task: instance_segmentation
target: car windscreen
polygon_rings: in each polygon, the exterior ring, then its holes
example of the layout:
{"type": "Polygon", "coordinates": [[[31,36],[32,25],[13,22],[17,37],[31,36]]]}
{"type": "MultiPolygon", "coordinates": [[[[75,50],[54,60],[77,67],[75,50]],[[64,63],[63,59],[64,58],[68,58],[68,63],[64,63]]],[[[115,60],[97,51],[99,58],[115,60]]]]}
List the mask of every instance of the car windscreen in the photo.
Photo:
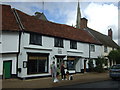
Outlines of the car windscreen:
{"type": "Polygon", "coordinates": [[[110,68],[112,69],[120,69],[120,65],[115,65],[110,68]]]}

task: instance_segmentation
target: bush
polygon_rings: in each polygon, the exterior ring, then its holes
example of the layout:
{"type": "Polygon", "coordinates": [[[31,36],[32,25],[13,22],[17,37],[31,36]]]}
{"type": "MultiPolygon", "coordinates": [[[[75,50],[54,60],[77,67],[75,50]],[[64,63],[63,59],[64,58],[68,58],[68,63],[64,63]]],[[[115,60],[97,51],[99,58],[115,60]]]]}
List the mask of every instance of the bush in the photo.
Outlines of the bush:
{"type": "Polygon", "coordinates": [[[100,67],[101,66],[98,66],[94,68],[95,73],[96,72],[100,72],[99,73],[105,72],[105,69],[100,67]]]}
{"type": "Polygon", "coordinates": [[[98,57],[96,60],[96,66],[94,70],[97,72],[102,73],[100,72],[105,72],[105,69],[103,68],[103,64],[107,63],[105,62],[105,58],[103,57],[98,57]]]}
{"type": "Polygon", "coordinates": [[[93,72],[94,70],[93,60],[91,58],[88,63],[89,68],[90,72],[93,72]]]}

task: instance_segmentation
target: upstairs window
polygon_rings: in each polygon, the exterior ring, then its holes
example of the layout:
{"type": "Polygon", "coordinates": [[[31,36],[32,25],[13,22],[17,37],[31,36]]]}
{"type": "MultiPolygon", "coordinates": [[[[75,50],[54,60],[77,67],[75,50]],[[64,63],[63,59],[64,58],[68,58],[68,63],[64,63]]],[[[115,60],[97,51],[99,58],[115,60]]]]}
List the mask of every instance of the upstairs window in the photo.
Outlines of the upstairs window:
{"type": "Polygon", "coordinates": [[[70,44],[70,49],[77,49],[77,42],[76,41],[72,41],[71,39],[70,44]]]}
{"type": "Polygon", "coordinates": [[[95,52],[95,45],[91,44],[93,45],[90,45],[90,50],[91,52],[95,52]]]}
{"type": "Polygon", "coordinates": [[[41,45],[42,45],[42,36],[40,34],[30,33],[30,44],[41,45]]]}
{"type": "Polygon", "coordinates": [[[104,52],[107,53],[108,51],[108,50],[107,46],[104,46],[104,52]]]}
{"type": "Polygon", "coordinates": [[[63,39],[59,38],[55,38],[54,41],[55,47],[62,47],[63,49],[63,39]]]}

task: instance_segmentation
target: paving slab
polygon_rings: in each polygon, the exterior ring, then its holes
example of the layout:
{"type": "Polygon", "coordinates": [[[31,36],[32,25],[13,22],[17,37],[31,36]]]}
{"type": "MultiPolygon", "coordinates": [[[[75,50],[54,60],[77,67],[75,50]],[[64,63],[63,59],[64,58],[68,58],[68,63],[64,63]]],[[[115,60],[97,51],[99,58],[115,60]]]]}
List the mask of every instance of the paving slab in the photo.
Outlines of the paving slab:
{"type": "Polygon", "coordinates": [[[60,86],[69,85],[80,83],[83,83],[92,82],[106,80],[110,79],[108,73],[104,72],[106,73],[102,73],[90,72],[92,73],[88,72],[90,73],[83,73],[77,74],[73,74],[73,80],[61,80],[61,79],[60,75],[59,78],[58,76],[59,82],[55,83],[53,82],[51,77],[38,78],[32,79],[21,80],[19,79],[6,79],[2,80],[2,88],[37,88],[35,89],[40,88],[49,88],[56,87],[60,86]]]}

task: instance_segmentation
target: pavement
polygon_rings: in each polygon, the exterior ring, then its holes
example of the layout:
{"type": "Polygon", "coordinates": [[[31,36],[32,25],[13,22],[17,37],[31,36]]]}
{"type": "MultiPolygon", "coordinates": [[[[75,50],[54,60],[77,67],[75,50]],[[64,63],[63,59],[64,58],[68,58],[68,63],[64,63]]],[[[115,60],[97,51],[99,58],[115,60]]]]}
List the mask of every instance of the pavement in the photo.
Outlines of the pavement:
{"type": "Polygon", "coordinates": [[[51,88],[58,87],[62,86],[75,84],[82,83],[94,82],[99,81],[109,80],[110,79],[108,73],[108,72],[101,73],[93,72],[89,72],[87,73],[73,74],[73,80],[61,80],[61,79],[60,75],[59,78],[58,76],[59,82],[55,83],[53,82],[51,77],[46,77],[31,79],[22,80],[18,79],[6,79],[2,80],[2,88],[26,88],[30,89],[31,87],[31,89],[35,88],[33,89],[44,88],[51,88]]]}

